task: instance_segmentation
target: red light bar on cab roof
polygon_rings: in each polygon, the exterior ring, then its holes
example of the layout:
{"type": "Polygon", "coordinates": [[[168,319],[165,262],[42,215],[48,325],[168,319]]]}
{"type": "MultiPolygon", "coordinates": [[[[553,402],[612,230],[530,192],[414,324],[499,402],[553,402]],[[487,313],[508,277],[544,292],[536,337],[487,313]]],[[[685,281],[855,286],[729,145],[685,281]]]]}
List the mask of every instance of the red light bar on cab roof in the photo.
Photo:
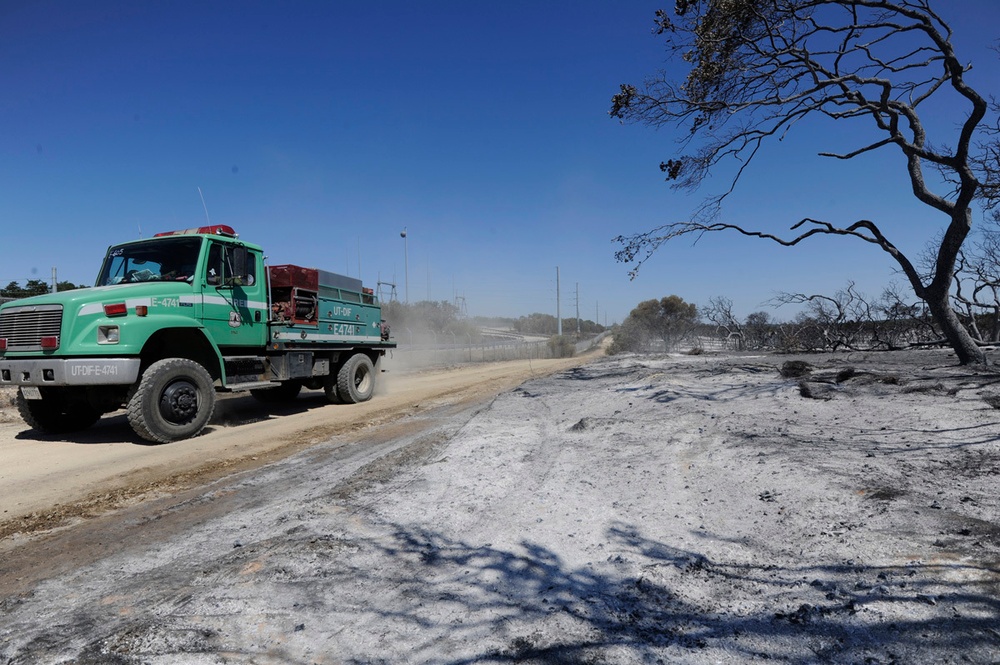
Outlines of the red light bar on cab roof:
{"type": "Polygon", "coordinates": [[[210,234],[226,236],[236,238],[237,234],[233,228],[227,225],[216,225],[206,226],[174,231],[162,232],[155,234],[154,237],[170,236],[177,235],[202,234],[210,234]]]}

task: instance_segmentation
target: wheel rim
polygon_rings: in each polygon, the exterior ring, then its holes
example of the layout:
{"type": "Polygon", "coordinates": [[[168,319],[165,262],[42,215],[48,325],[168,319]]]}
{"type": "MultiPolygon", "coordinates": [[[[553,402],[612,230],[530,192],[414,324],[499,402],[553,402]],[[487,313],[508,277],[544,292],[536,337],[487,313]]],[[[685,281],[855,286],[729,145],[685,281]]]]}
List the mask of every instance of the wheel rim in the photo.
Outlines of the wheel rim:
{"type": "Polygon", "coordinates": [[[185,380],[178,380],[166,387],[161,395],[159,403],[159,410],[164,419],[175,424],[186,424],[194,419],[198,411],[198,388],[192,383],[185,380]]]}
{"type": "Polygon", "coordinates": [[[362,366],[358,368],[355,374],[355,388],[361,395],[368,391],[371,378],[370,371],[369,373],[365,367],[362,366]]]}

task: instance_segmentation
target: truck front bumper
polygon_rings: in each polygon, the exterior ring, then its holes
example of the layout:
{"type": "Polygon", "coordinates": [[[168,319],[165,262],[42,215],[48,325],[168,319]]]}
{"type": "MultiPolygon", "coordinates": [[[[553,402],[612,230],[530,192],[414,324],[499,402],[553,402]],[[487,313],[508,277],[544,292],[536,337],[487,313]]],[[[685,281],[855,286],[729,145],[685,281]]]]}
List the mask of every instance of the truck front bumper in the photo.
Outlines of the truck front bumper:
{"type": "Polygon", "coordinates": [[[139,358],[97,358],[75,359],[43,358],[22,358],[18,359],[0,359],[0,385],[29,386],[76,386],[99,385],[126,385],[134,383],[138,379],[141,362],[139,358]]]}

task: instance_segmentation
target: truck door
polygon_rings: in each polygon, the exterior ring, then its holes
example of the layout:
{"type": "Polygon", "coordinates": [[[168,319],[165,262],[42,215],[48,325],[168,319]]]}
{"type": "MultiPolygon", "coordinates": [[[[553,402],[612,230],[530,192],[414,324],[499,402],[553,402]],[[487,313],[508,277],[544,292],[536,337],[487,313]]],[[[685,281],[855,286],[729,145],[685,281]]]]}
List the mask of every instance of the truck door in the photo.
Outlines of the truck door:
{"type": "Polygon", "coordinates": [[[203,315],[206,328],[220,348],[233,347],[255,347],[254,354],[260,351],[267,341],[265,281],[263,277],[262,258],[260,253],[225,243],[212,241],[209,248],[203,295],[203,315]],[[243,270],[235,263],[241,259],[244,253],[246,262],[243,270]]]}

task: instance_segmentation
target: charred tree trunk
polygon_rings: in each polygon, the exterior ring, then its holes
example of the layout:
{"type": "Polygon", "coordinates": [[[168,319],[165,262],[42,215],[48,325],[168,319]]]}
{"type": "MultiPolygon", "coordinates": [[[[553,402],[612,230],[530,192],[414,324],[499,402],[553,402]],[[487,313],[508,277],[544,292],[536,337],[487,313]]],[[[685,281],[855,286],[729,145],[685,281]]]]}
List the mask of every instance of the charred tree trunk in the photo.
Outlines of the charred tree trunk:
{"type": "Polygon", "coordinates": [[[987,360],[985,354],[962,324],[950,303],[948,290],[945,290],[935,293],[928,289],[924,298],[936,323],[940,326],[943,334],[949,345],[953,348],[960,363],[964,365],[969,364],[986,364],[987,360]]]}
{"type": "Polygon", "coordinates": [[[951,220],[942,239],[936,259],[935,272],[929,285],[924,285],[915,271],[908,261],[904,263],[897,258],[911,282],[917,295],[926,302],[934,320],[940,327],[945,338],[956,354],[961,364],[987,364],[985,353],[962,324],[951,303],[951,292],[953,284],[955,266],[962,246],[971,228],[972,215],[968,205],[971,195],[964,206],[954,206],[949,209],[951,220]]]}

